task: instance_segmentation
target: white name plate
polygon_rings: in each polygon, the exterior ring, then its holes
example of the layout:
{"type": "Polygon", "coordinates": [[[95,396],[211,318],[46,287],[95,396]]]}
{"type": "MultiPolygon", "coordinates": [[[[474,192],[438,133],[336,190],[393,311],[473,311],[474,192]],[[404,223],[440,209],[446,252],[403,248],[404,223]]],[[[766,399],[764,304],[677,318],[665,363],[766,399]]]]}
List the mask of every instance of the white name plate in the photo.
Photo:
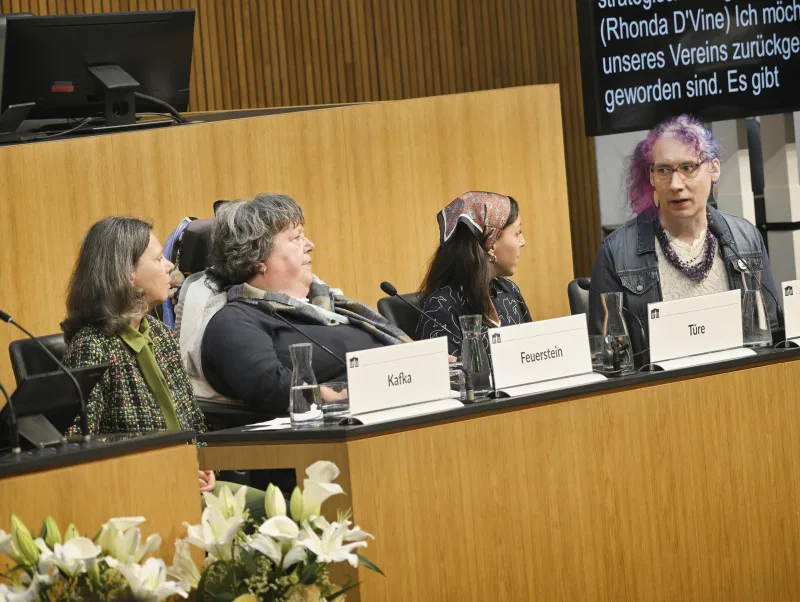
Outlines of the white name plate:
{"type": "Polygon", "coordinates": [[[785,339],[790,340],[800,338],[800,280],[794,280],[781,283],[781,293],[783,297],[783,308],[785,323],[785,339]]]}
{"type": "Polygon", "coordinates": [[[446,336],[420,341],[346,353],[350,414],[354,415],[425,402],[450,398],[449,364],[446,336]]]}
{"type": "Polygon", "coordinates": [[[494,385],[497,390],[528,384],[583,374],[591,373],[592,369],[586,318],[584,314],[491,329],[488,334],[493,363],[494,385]]]}
{"type": "Polygon", "coordinates": [[[649,341],[651,362],[656,363],[667,360],[742,347],[743,343],[743,336],[741,306],[741,294],[738,289],[726,292],[671,301],[648,304],[649,341]]]}

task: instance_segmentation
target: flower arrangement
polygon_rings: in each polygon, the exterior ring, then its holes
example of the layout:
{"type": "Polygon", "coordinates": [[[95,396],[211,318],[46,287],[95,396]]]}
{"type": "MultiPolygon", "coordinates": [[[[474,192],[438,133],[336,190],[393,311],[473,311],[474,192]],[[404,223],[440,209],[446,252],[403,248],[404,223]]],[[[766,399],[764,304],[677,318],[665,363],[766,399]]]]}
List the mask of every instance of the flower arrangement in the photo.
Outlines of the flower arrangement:
{"type": "Polygon", "coordinates": [[[359,563],[380,573],[375,565],[357,553],[372,536],[351,523],[349,510],[331,524],[321,514],[321,505],[327,499],[344,491],[334,481],[340,472],[334,463],[319,461],[307,468],[303,489],[295,488],[289,503],[289,517],[283,495],[277,487],[269,485],[265,498],[266,522],[254,525],[245,508],[246,487],[241,487],[234,496],[227,486],[218,494],[204,493],[206,505],[199,525],[186,525],[188,537],[176,541],[173,563],[169,568],[161,558],[147,557],[160,547],[161,537],[155,534],[142,541],[139,525],[145,521],[143,517],[115,518],[108,521],[93,539],[81,536],[71,523],[62,536],[54,520],[48,516],[35,540],[19,518],[12,514],[10,534],[0,530],[0,551],[16,563],[0,582],[0,602],[74,602],[89,600],[160,602],[177,596],[185,598],[196,589],[198,602],[320,602],[343,601],[345,593],[358,585],[350,582],[339,587],[331,583],[328,568],[331,563],[348,562],[354,569],[359,563]],[[202,572],[194,563],[189,549],[192,545],[205,550],[206,560],[202,572]]]}
{"type": "Polygon", "coordinates": [[[0,550],[16,564],[4,576],[6,583],[0,583],[0,602],[12,602],[102,600],[127,600],[132,598],[148,602],[157,602],[176,595],[186,598],[189,590],[181,583],[167,578],[167,567],[162,559],[149,558],[142,564],[138,564],[161,545],[161,538],[158,534],[151,535],[142,543],[139,525],[145,521],[144,517],[114,518],[103,525],[94,540],[80,535],[72,522],[67,528],[63,537],[52,517],[46,518],[38,538],[34,539],[22,521],[12,514],[10,534],[0,530],[0,550]]]}

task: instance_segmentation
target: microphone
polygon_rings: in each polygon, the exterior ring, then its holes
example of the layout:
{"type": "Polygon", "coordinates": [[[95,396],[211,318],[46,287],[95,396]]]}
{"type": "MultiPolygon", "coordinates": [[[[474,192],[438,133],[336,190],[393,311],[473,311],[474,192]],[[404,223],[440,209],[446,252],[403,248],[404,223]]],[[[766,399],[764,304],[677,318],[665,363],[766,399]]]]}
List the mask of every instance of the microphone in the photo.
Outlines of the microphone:
{"type": "MultiPolygon", "coordinates": [[[[634,317],[640,329],[641,334],[646,347],[647,348],[642,351],[634,353],[634,355],[644,355],[649,349],[649,339],[640,319],[635,313],[631,311],[623,304],[621,307],[623,311],[634,317]]],[[[575,280],[578,287],[585,291],[592,291],[601,296],[602,292],[595,289],[591,286],[591,280],[586,277],[582,277],[575,280]]]]}
{"type": "MultiPolygon", "coordinates": [[[[396,297],[412,308],[418,313],[431,321],[442,329],[451,336],[460,340],[462,336],[456,334],[425,312],[398,294],[397,289],[390,283],[385,281],[380,284],[381,290],[390,297],[396,297]]],[[[466,403],[475,403],[473,376],[471,372],[465,369],[463,365],[457,368],[465,375],[465,385],[466,403]]]]}
{"type": "Polygon", "coordinates": [[[13,455],[17,455],[20,454],[21,450],[19,439],[19,433],[15,409],[14,408],[11,399],[3,385],[0,383],[0,392],[2,392],[6,399],[10,414],[9,426],[11,449],[13,455]]]}
{"type": "MultiPolygon", "coordinates": [[[[708,222],[708,228],[712,235],[720,241],[720,243],[730,249],[745,268],[745,272],[752,274],[746,261],[742,258],[724,235],[719,225],[710,220],[708,222]]],[[[784,327],[784,323],[781,306],[773,292],[764,284],[761,288],[767,291],[774,301],[776,305],[776,316],[778,323],[778,328],[781,329],[784,327]]]]}
{"type": "Polygon", "coordinates": [[[270,316],[278,319],[286,324],[312,343],[316,345],[336,360],[347,369],[347,365],[345,361],[325,346],[317,341],[309,335],[301,330],[299,327],[288,320],[284,317],[274,308],[265,303],[259,303],[260,307],[270,316]]]}
{"type": "Polygon", "coordinates": [[[407,300],[399,294],[396,288],[390,283],[385,281],[380,284],[381,290],[390,297],[395,297],[399,299],[407,305],[415,310],[417,313],[431,321],[451,336],[457,339],[461,339],[463,335],[456,334],[427,313],[407,300]]]}
{"type": "Polygon", "coordinates": [[[88,442],[91,438],[89,433],[88,418],[84,396],[79,383],[75,377],[55,356],[43,343],[30,332],[18,323],[6,312],[0,310],[0,320],[13,325],[38,344],[41,349],[53,360],[60,370],[64,372],[73,383],[80,402],[80,418],[82,435],[84,440],[88,442]]]}

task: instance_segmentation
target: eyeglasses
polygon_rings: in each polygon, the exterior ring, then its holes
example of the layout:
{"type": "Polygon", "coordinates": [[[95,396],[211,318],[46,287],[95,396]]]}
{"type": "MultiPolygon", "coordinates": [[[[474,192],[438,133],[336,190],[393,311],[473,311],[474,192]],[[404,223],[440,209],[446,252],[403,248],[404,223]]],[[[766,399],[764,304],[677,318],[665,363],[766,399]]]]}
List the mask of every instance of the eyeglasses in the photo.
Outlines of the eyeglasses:
{"type": "Polygon", "coordinates": [[[662,165],[651,166],[650,170],[655,180],[664,183],[672,181],[673,174],[677,172],[684,182],[694,179],[698,174],[701,166],[704,162],[699,163],[685,163],[673,168],[673,167],[662,165]]]}

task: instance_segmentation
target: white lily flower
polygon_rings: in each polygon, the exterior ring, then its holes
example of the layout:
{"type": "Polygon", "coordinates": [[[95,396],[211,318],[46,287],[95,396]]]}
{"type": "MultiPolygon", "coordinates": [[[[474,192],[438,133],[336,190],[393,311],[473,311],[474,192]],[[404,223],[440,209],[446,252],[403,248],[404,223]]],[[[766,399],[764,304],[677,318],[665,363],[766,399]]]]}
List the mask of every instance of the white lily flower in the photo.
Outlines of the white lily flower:
{"type": "Polygon", "coordinates": [[[49,575],[51,571],[56,565],[56,561],[53,552],[42,538],[37,538],[33,541],[40,551],[38,566],[38,572],[42,574],[49,575]]]}
{"type": "Polygon", "coordinates": [[[143,546],[137,548],[133,556],[133,562],[139,563],[146,557],[160,547],[162,540],[161,536],[158,534],[152,534],[147,537],[143,546]]]}
{"type": "MultiPolygon", "coordinates": [[[[343,542],[348,542],[363,541],[369,538],[375,539],[373,535],[361,530],[360,526],[356,526],[352,529],[348,529],[345,533],[343,537],[343,542]]],[[[348,526],[349,528],[349,521],[347,521],[348,526]]]]}
{"type": "MultiPolygon", "coordinates": [[[[348,520],[340,521],[337,524],[346,526],[347,528],[343,535],[343,542],[347,542],[362,541],[368,538],[374,539],[374,536],[362,530],[357,526],[351,529],[349,528],[352,523],[348,520]]],[[[311,522],[315,527],[323,531],[331,527],[331,523],[323,516],[319,516],[314,518],[311,522]]]]}
{"type": "Polygon", "coordinates": [[[310,520],[310,521],[314,526],[324,531],[326,529],[330,526],[329,521],[323,516],[317,516],[310,520]]]}
{"type": "Polygon", "coordinates": [[[285,555],[282,562],[282,566],[285,570],[297,563],[305,562],[307,558],[307,553],[306,548],[298,543],[299,544],[293,546],[285,555]]]}
{"type": "Polygon", "coordinates": [[[269,558],[276,566],[280,566],[282,558],[282,551],[281,544],[272,538],[263,534],[259,533],[249,539],[249,546],[269,558]]]}
{"type": "Polygon", "coordinates": [[[138,517],[118,517],[109,519],[107,523],[103,526],[107,526],[121,532],[125,532],[146,522],[145,517],[140,516],[138,517]]]}
{"type": "Polygon", "coordinates": [[[33,577],[26,589],[3,586],[4,590],[0,591],[0,600],[4,600],[7,602],[36,602],[40,597],[40,593],[41,585],[49,583],[50,579],[47,575],[41,575],[37,573],[33,577]]]}
{"type": "Polygon", "coordinates": [[[353,553],[354,549],[367,546],[366,541],[359,541],[343,544],[343,538],[348,529],[347,523],[332,523],[325,529],[321,535],[317,535],[312,526],[307,521],[304,525],[305,537],[298,540],[298,544],[306,548],[316,556],[318,562],[329,563],[347,561],[354,567],[358,567],[358,557],[353,553]]]}
{"type": "Polygon", "coordinates": [[[120,572],[128,582],[134,598],[141,602],[160,602],[175,595],[187,598],[189,593],[176,581],[167,581],[167,569],[163,559],[149,558],[143,565],[135,564],[123,564],[108,556],[106,560],[110,567],[120,572]]]}
{"type": "Polygon", "coordinates": [[[63,544],[56,543],[53,552],[53,560],[60,570],[70,577],[86,572],[92,569],[96,566],[98,556],[102,553],[102,548],[87,538],[83,537],[74,538],[63,544]]]}
{"type": "Polygon", "coordinates": [[[274,516],[263,523],[259,529],[259,533],[273,538],[281,542],[287,541],[291,541],[297,538],[300,532],[297,524],[287,516],[274,516]]]}
{"type": "Polygon", "coordinates": [[[203,512],[201,525],[192,525],[184,524],[187,528],[188,536],[185,541],[205,550],[216,559],[227,560],[232,559],[232,541],[244,522],[242,517],[232,516],[226,519],[220,509],[214,506],[207,506],[203,512]]]}
{"type": "Polygon", "coordinates": [[[344,493],[340,485],[331,482],[339,476],[339,469],[334,463],[326,461],[317,461],[306,469],[306,473],[309,478],[305,479],[302,495],[303,508],[301,520],[306,520],[314,516],[320,515],[322,503],[332,496],[344,493]]]}
{"type": "Polygon", "coordinates": [[[17,564],[21,563],[22,559],[22,555],[13,538],[12,534],[6,532],[0,529],[0,553],[4,554],[12,559],[17,564]]]}
{"type": "Polygon", "coordinates": [[[318,461],[310,465],[306,470],[306,474],[310,480],[322,483],[329,483],[338,478],[340,472],[335,463],[327,461],[318,461]]]}
{"type": "Polygon", "coordinates": [[[157,534],[151,534],[145,541],[144,545],[140,545],[141,541],[141,532],[138,527],[145,519],[141,517],[123,517],[111,519],[102,526],[97,542],[105,553],[119,561],[127,564],[138,563],[148,555],[160,547],[161,537],[157,534]]]}
{"type": "Polygon", "coordinates": [[[265,493],[265,510],[268,517],[270,518],[278,516],[286,515],[286,502],[282,492],[279,488],[271,484],[269,484],[265,493]]]}
{"type": "Polygon", "coordinates": [[[173,563],[167,570],[169,576],[181,582],[187,586],[185,589],[196,589],[201,578],[201,575],[191,556],[189,544],[186,540],[175,540],[175,554],[173,559],[173,563]]]}
{"type": "Polygon", "coordinates": [[[232,517],[243,518],[245,506],[245,498],[247,490],[246,486],[240,487],[235,496],[227,485],[223,485],[218,496],[210,492],[203,492],[207,507],[213,507],[217,508],[226,520],[232,517]]]}

